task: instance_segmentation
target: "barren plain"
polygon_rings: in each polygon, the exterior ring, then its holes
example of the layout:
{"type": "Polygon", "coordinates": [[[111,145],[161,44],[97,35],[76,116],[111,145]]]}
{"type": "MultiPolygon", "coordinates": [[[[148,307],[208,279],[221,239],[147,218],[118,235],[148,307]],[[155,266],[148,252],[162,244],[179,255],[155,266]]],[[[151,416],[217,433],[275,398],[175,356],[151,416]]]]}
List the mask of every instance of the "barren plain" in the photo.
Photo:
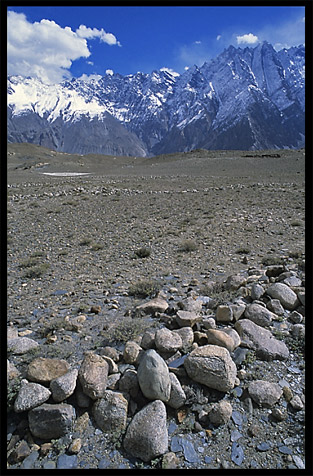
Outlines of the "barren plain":
{"type": "MultiPolygon", "coordinates": [[[[86,350],[97,350],[106,345],[115,345],[122,351],[127,337],[133,339],[151,325],[151,319],[131,320],[131,310],[146,298],[128,292],[143,283],[156,286],[174,302],[189,291],[204,296],[208,282],[222,283],[229,275],[276,264],[292,265],[304,273],[305,243],[305,150],[235,151],[196,151],[147,158],[100,156],[78,156],[60,153],[29,144],[8,144],[8,191],[7,239],[8,247],[8,324],[41,344],[38,356],[65,359],[71,364],[81,361],[86,350]],[[82,333],[69,332],[64,327],[64,316],[82,314],[87,316],[82,333]],[[98,313],[90,313],[91,306],[101,306],[98,313]],[[170,298],[175,287],[177,295],[170,298]]],[[[240,429],[245,456],[241,468],[299,468],[304,460],[304,419],[302,411],[275,427],[263,417],[261,409],[256,409],[255,417],[260,428],[255,445],[245,429],[244,422],[240,429]],[[275,451],[256,451],[254,447],[265,440],[274,442],[275,451]],[[277,450],[285,439],[292,453],[277,450]]],[[[194,446],[201,448],[197,462],[190,462],[184,453],[177,452],[177,468],[238,468],[230,456],[230,434],[239,426],[232,420],[228,426],[218,428],[209,442],[201,433],[194,433],[194,446]]],[[[83,446],[77,457],[76,468],[150,468],[151,465],[129,460],[118,447],[103,446],[103,434],[94,428],[92,420],[82,438],[83,446]]],[[[291,349],[291,357],[286,366],[276,361],[270,363],[252,359],[249,371],[271,378],[289,381],[296,377],[298,387],[304,387],[304,362],[302,353],[291,349]],[[289,367],[297,369],[294,375],[289,367]]],[[[34,354],[10,355],[9,359],[23,376],[34,354]]],[[[27,423],[23,433],[17,433],[21,417],[10,410],[8,434],[27,438],[27,423]]],[[[32,468],[45,468],[48,462],[39,451],[40,442],[30,440],[39,456],[33,458],[32,468]]],[[[65,441],[50,453],[50,460],[57,461],[58,455],[65,451],[71,442],[65,441]]],[[[175,419],[176,431],[193,433],[193,427],[181,428],[175,419]]],[[[241,403],[239,397],[233,401],[233,408],[242,411],[241,403]]],[[[12,459],[11,468],[26,467],[12,459]]],[[[220,300],[229,300],[230,296],[222,293],[220,300]]]]}

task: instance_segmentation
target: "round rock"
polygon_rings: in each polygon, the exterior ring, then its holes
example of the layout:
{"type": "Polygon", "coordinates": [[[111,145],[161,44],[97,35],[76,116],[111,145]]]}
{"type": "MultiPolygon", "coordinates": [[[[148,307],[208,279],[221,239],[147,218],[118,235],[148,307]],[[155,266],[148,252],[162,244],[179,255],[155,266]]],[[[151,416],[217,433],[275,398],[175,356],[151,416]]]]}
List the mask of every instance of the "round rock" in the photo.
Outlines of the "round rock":
{"type": "Polygon", "coordinates": [[[162,357],[153,349],[149,349],[143,354],[138,367],[137,375],[140,388],[145,397],[151,400],[161,400],[166,402],[170,399],[171,385],[171,381],[169,375],[169,369],[162,357]]]}
{"type": "Polygon", "coordinates": [[[283,393],[283,391],[280,385],[276,383],[269,382],[264,380],[255,380],[249,384],[248,389],[249,394],[251,397],[258,405],[266,407],[271,407],[279,400],[283,393]]]}
{"type": "Polygon", "coordinates": [[[294,310],[298,306],[299,302],[296,294],[290,287],[283,283],[273,283],[268,287],[266,292],[271,298],[278,299],[281,303],[284,308],[288,310],[294,310]]]}
{"type": "Polygon", "coordinates": [[[69,364],[64,360],[57,359],[53,358],[45,358],[39,357],[31,362],[28,367],[27,372],[27,379],[35,382],[44,383],[48,383],[52,380],[61,376],[68,372],[69,368],[69,364]]]}
{"type": "Polygon", "coordinates": [[[188,375],[191,379],[203,384],[210,388],[218,390],[222,392],[227,392],[233,388],[234,388],[237,370],[236,366],[231,358],[228,349],[214,345],[207,345],[195,349],[188,355],[184,362],[184,366],[188,375]]]}
{"type": "Polygon", "coordinates": [[[167,415],[165,406],[163,402],[159,400],[155,400],[146,406],[135,415],[127,429],[123,444],[126,451],[133,457],[139,458],[145,462],[149,462],[156,457],[166,453],[168,450],[168,434],[166,422],[167,415]]]}
{"type": "Polygon", "coordinates": [[[181,348],[183,344],[181,338],[179,334],[173,332],[167,328],[161,328],[156,331],[155,338],[155,344],[157,348],[160,352],[174,353],[181,348]]]}

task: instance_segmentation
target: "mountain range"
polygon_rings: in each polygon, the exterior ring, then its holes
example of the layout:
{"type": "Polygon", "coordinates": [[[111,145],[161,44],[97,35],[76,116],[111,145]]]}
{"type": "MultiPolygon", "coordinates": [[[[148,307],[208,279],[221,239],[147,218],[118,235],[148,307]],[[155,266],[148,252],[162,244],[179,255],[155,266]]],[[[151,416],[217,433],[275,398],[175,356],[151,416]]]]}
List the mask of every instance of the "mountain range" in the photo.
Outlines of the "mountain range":
{"type": "Polygon", "coordinates": [[[231,46],[223,51],[220,55],[199,67],[195,65],[180,75],[164,69],[147,74],[139,72],[135,74],[123,76],[117,73],[94,77],[87,80],[75,78],[56,84],[45,84],[35,77],[8,76],[8,142],[25,142],[37,144],[62,152],[84,154],[92,153],[146,157],[174,152],[184,152],[198,148],[212,150],[219,149],[256,150],[260,149],[299,148],[305,145],[305,49],[303,45],[277,51],[266,41],[255,47],[237,48],[231,46]]]}

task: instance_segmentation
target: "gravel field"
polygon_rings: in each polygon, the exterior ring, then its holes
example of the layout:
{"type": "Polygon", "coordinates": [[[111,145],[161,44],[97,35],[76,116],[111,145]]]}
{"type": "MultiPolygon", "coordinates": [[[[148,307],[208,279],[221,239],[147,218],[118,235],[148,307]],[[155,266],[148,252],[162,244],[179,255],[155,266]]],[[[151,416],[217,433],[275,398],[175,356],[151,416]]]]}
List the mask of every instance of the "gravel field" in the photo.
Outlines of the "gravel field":
{"type": "MultiPolygon", "coordinates": [[[[252,277],[246,286],[246,295],[227,290],[223,284],[229,275],[263,276],[268,267],[275,265],[302,281],[299,290],[304,293],[305,281],[304,262],[305,256],[304,149],[292,151],[197,151],[150,158],[86,156],[74,156],[55,152],[28,144],[8,144],[8,327],[20,337],[27,336],[39,344],[38,348],[21,354],[11,351],[7,357],[17,370],[9,382],[8,447],[8,468],[32,468],[123,469],[172,467],[186,469],[305,469],[304,406],[305,383],[304,336],[305,313],[303,305],[299,306],[299,321],[292,321],[288,309],[269,328],[276,338],[285,342],[290,353],[287,360],[261,361],[251,349],[241,363],[236,362],[237,371],[245,371],[234,389],[225,394],[182,378],[182,382],[187,398],[182,411],[167,407],[168,449],[170,456],[160,456],[148,462],[128,455],[123,446],[123,433],[115,438],[100,429],[88,408],[78,406],[74,394],[66,400],[77,411],[74,430],[60,438],[45,441],[30,434],[27,412],[15,413],[12,407],[22,378],[26,378],[28,365],[37,357],[65,359],[72,368],[78,368],[89,350],[101,355],[106,346],[114,347],[122,356],[128,340],[139,342],[146,329],[161,329],[186,298],[202,299],[201,317],[215,316],[217,305],[232,303],[241,296],[251,300],[252,277]],[[299,408],[292,407],[286,391],[275,407],[286,416],[281,420],[273,417],[273,409],[254,404],[247,396],[247,385],[257,379],[278,383],[282,388],[287,387],[300,401],[299,408]],[[201,419],[201,408],[223,399],[232,405],[232,416],[226,423],[217,427],[201,419]],[[169,305],[167,312],[138,318],[134,313],[136,307],[152,298],[158,290],[169,305]],[[29,450],[20,458],[16,449],[25,440],[29,450]],[[78,452],[69,449],[76,438],[82,443],[78,452]],[[302,333],[296,337],[293,328],[296,322],[301,322],[302,333]],[[80,316],[85,316],[76,327],[66,325],[80,316]],[[210,308],[204,304],[207,297],[215,301],[210,308]],[[140,285],[145,285],[146,294],[137,293],[140,285]]],[[[149,400],[138,397],[136,412],[149,400]]],[[[192,331],[204,332],[199,322],[192,331]]],[[[117,365],[126,365],[121,356],[117,365]]],[[[127,425],[133,415],[129,409],[127,425]]]]}

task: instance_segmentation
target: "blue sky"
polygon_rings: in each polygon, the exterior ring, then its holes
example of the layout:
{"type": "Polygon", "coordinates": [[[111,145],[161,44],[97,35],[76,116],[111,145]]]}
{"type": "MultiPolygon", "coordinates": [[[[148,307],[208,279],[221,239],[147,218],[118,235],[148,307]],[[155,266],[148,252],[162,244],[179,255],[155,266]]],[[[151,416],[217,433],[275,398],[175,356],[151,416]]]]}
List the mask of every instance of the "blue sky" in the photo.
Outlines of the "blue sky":
{"type": "Polygon", "coordinates": [[[118,73],[123,75],[134,74],[138,71],[149,73],[155,69],[167,68],[181,74],[189,67],[195,64],[199,66],[215,57],[231,44],[236,47],[257,46],[258,42],[265,40],[273,44],[276,49],[304,44],[305,16],[305,8],[301,6],[262,6],[234,7],[224,6],[175,6],[171,7],[157,6],[111,6],[46,6],[13,6],[8,8],[8,74],[20,74],[28,76],[36,76],[47,82],[58,82],[65,78],[118,73]]]}

